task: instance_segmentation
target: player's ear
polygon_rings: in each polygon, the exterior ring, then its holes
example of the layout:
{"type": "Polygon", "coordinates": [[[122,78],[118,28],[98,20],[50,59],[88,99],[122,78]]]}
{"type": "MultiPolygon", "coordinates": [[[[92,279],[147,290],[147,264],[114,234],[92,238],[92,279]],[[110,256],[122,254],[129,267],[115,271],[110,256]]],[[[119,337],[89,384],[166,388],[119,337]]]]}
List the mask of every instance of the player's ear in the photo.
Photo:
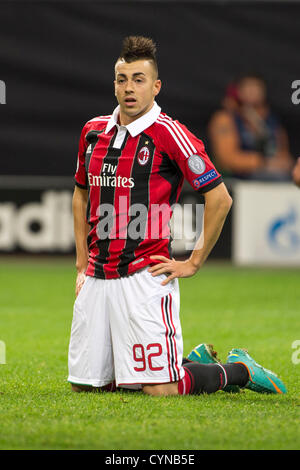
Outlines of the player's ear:
{"type": "Polygon", "coordinates": [[[162,84],[161,81],[162,80],[157,79],[156,81],[155,79],[154,88],[154,96],[157,96],[159,93],[161,89],[162,84]]]}

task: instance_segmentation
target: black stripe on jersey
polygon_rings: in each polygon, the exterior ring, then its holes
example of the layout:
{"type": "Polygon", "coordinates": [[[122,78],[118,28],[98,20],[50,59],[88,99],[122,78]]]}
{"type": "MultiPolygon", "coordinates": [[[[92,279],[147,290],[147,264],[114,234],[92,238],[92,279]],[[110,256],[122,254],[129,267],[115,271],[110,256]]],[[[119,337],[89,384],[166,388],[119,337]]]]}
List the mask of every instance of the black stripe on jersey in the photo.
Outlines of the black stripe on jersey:
{"type": "MultiPolygon", "coordinates": [[[[178,192],[179,188],[178,187],[180,183],[183,178],[183,174],[181,170],[175,161],[170,158],[166,153],[162,153],[162,160],[159,169],[159,175],[169,182],[171,186],[171,191],[169,201],[170,206],[176,203],[178,196],[178,192]]],[[[169,255],[171,259],[172,256],[172,236],[170,236],[168,247],[169,255]]]]}
{"type": "MultiPolygon", "coordinates": [[[[110,240],[109,235],[114,223],[114,218],[110,217],[107,223],[107,230],[104,226],[107,236],[102,239],[98,236],[97,245],[99,252],[95,259],[95,267],[94,276],[100,278],[105,279],[105,275],[104,266],[107,262],[109,255],[110,240]]],[[[117,134],[117,128],[109,144],[106,155],[103,159],[101,173],[104,163],[109,163],[118,165],[118,160],[126,144],[130,132],[127,131],[122,145],[120,149],[114,148],[113,147],[117,134]]],[[[103,204],[108,204],[114,208],[115,187],[108,185],[106,186],[101,186],[100,193],[100,199],[99,203],[100,211],[103,204]]],[[[98,225],[109,215],[105,211],[99,218],[98,225]]]]}
{"type": "Polygon", "coordinates": [[[92,130],[87,133],[85,138],[88,144],[89,144],[86,151],[85,156],[85,166],[86,174],[88,174],[88,170],[90,161],[92,155],[96,144],[97,144],[100,134],[104,132],[104,130],[92,130]]]}
{"type": "MultiPolygon", "coordinates": [[[[100,134],[104,132],[104,130],[92,130],[87,133],[87,134],[85,138],[87,142],[89,145],[87,149],[88,150],[89,148],[89,152],[86,151],[85,156],[85,168],[87,180],[87,184],[88,182],[88,180],[89,166],[94,149],[99,139],[100,134]]],[[[86,212],[86,218],[88,222],[90,219],[90,188],[88,184],[87,185],[88,193],[88,200],[86,212]]],[[[91,238],[88,234],[87,241],[88,246],[89,246],[91,242],[91,238]]]]}
{"type": "Polygon", "coordinates": [[[105,130],[90,130],[85,137],[86,140],[89,145],[88,146],[85,153],[85,160],[84,164],[85,168],[85,179],[86,183],[87,184],[83,185],[79,183],[75,180],[75,185],[83,189],[88,189],[89,184],[88,183],[88,169],[90,160],[95,146],[98,141],[99,137],[99,135],[105,130]]]}
{"type": "Polygon", "coordinates": [[[178,186],[180,182],[183,178],[183,174],[176,162],[169,157],[166,153],[162,153],[162,160],[159,169],[159,175],[169,182],[171,186],[171,191],[169,201],[171,207],[177,200],[178,186]]]}
{"type": "MultiPolygon", "coordinates": [[[[134,179],[134,185],[130,191],[130,208],[135,204],[143,204],[149,211],[149,182],[152,169],[153,160],[155,149],[153,139],[143,132],[142,132],[140,136],[134,158],[130,176],[134,179]],[[140,153],[144,147],[148,148],[149,152],[148,160],[146,164],[139,163],[139,158],[143,157],[140,153]]],[[[128,275],[128,267],[131,262],[135,260],[135,251],[144,239],[144,237],[140,237],[136,239],[129,238],[128,231],[125,246],[120,256],[119,264],[117,269],[120,277],[128,275]]],[[[143,226],[139,233],[146,231],[148,217],[143,222],[143,226]]],[[[140,216],[131,215],[129,219],[128,225],[133,222],[135,218],[140,216]]]]}

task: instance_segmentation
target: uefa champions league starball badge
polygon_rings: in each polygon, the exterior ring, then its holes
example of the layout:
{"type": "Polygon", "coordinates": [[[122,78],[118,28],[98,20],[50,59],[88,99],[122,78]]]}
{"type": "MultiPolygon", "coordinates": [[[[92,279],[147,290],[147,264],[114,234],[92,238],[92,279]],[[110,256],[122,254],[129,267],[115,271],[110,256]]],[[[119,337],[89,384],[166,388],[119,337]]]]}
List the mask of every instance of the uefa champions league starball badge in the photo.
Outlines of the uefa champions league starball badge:
{"type": "Polygon", "coordinates": [[[203,160],[200,156],[196,155],[191,155],[188,159],[188,165],[191,171],[195,174],[202,174],[205,170],[206,166],[203,160]]]}

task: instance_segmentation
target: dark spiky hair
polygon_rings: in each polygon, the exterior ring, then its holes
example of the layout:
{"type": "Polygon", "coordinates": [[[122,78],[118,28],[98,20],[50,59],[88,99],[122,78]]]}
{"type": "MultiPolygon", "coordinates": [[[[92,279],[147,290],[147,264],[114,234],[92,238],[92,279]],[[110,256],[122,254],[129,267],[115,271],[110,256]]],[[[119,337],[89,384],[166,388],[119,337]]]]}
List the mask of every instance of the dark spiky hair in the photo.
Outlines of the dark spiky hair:
{"type": "Polygon", "coordinates": [[[147,37],[139,36],[127,36],[123,41],[122,49],[119,58],[124,60],[129,63],[139,60],[147,60],[151,61],[155,69],[157,76],[158,74],[158,69],[156,55],[156,45],[152,39],[147,37]]]}

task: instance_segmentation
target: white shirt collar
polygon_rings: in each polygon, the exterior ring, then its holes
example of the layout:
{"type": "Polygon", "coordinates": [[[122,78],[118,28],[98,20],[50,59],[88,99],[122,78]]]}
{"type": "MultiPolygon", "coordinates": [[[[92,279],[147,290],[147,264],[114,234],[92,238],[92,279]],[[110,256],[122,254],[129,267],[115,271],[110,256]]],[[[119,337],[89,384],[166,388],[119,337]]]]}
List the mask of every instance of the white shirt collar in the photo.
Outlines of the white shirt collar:
{"type": "MultiPolygon", "coordinates": [[[[152,108],[145,114],[131,123],[125,126],[132,137],[136,136],[152,125],[157,119],[161,111],[161,109],[155,101],[152,108]]],[[[106,134],[115,126],[119,127],[118,120],[120,106],[117,106],[113,112],[108,122],[106,127],[105,134],[106,134]]]]}

